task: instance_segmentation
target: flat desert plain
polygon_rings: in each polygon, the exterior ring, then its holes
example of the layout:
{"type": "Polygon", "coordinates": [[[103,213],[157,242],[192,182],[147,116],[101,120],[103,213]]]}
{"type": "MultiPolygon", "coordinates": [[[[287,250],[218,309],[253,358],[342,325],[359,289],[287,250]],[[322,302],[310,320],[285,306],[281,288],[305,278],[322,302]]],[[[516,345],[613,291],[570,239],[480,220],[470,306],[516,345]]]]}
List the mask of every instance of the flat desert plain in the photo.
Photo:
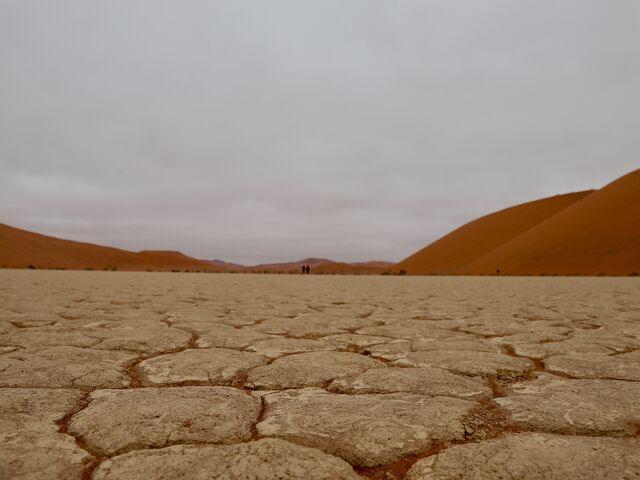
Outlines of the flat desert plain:
{"type": "Polygon", "coordinates": [[[507,478],[528,479],[636,478],[640,477],[640,280],[633,278],[390,277],[89,272],[0,270],[0,478],[129,479],[157,478],[284,479],[480,479],[507,478]]]}

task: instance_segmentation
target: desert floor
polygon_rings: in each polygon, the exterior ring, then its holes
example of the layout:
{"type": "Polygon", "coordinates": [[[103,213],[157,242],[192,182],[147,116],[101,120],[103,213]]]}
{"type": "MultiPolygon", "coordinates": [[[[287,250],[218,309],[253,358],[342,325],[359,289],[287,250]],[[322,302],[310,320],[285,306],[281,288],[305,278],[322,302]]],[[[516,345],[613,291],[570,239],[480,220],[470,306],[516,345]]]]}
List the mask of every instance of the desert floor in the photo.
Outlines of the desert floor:
{"type": "Polygon", "coordinates": [[[139,479],[146,478],[303,479],[414,479],[508,478],[527,479],[638,478],[640,474],[640,280],[632,278],[563,278],[377,277],[132,273],[0,270],[0,478],[50,478],[139,479]]]}

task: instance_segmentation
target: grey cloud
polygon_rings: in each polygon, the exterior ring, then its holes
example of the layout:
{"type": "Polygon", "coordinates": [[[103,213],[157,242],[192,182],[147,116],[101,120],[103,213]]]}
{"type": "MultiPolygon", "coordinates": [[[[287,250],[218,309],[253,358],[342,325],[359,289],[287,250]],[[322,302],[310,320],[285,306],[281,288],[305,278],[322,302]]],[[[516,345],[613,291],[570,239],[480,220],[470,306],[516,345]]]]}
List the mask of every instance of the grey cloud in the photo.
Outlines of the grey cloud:
{"type": "Polygon", "coordinates": [[[638,166],[640,118],[640,2],[633,0],[472,0],[460,1],[362,0],[290,1],[4,0],[0,10],[0,221],[57,235],[129,248],[176,248],[198,257],[254,262],[320,255],[343,260],[400,259],[463,222],[495,209],[547,195],[597,186],[638,166]]]}

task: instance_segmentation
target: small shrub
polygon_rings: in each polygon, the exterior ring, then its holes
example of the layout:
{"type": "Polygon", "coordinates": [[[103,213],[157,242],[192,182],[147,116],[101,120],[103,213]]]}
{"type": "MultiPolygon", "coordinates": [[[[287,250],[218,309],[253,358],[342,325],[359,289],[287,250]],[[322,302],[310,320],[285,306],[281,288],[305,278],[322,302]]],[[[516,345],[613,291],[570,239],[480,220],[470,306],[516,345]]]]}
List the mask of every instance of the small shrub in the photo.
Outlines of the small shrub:
{"type": "Polygon", "coordinates": [[[28,269],[29,269],[33,270],[37,268],[35,266],[30,264],[29,266],[28,264],[28,269]]]}

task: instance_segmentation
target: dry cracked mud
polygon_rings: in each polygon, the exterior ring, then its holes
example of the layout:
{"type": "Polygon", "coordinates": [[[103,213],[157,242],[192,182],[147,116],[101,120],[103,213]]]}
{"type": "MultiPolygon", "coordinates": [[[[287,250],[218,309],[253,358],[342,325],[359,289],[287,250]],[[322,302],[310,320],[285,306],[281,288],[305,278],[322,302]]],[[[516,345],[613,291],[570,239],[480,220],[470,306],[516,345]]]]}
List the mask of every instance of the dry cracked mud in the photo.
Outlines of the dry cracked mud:
{"type": "Polygon", "coordinates": [[[233,443],[249,440],[251,436],[251,426],[257,421],[262,402],[237,389],[225,387],[186,386],[184,387],[127,389],[119,390],[97,390],[90,394],[90,403],[85,409],[73,416],[68,429],[69,433],[82,440],[92,450],[104,456],[142,447],[162,447],[180,443],[233,443]]]}
{"type": "Polygon", "coordinates": [[[496,399],[497,403],[504,409],[514,425],[539,431],[618,436],[630,435],[636,432],[640,423],[640,382],[631,382],[615,380],[589,379],[568,379],[549,374],[541,374],[534,379],[510,385],[506,397],[496,399]]]}
{"type": "Polygon", "coordinates": [[[492,399],[492,390],[486,383],[479,379],[458,375],[442,369],[425,367],[427,368],[371,368],[359,374],[346,376],[335,380],[327,387],[329,391],[338,393],[355,394],[380,393],[396,393],[400,392],[422,394],[432,396],[448,396],[466,399],[492,399]]]}
{"type": "Polygon", "coordinates": [[[266,362],[266,358],[253,353],[220,348],[204,348],[202,349],[192,349],[151,358],[140,362],[137,367],[142,385],[147,386],[165,386],[185,384],[232,385],[238,376],[266,362]]]}
{"type": "Polygon", "coordinates": [[[264,437],[273,436],[299,442],[338,456],[357,466],[372,466],[391,463],[407,455],[429,450],[437,442],[464,439],[465,429],[462,420],[474,406],[474,402],[446,397],[434,397],[403,393],[380,395],[346,395],[329,393],[321,389],[310,388],[269,394],[262,399],[266,402],[266,416],[257,426],[258,433],[264,437]]]}
{"type": "Polygon", "coordinates": [[[68,412],[76,411],[81,406],[83,394],[77,390],[57,389],[36,389],[6,388],[0,390],[0,478],[27,478],[31,479],[50,478],[81,478],[86,466],[92,458],[90,454],[77,445],[74,438],[59,432],[57,422],[63,419],[68,412]]]}
{"type": "Polygon", "coordinates": [[[0,478],[41,479],[356,479],[396,480],[405,479],[640,479],[640,280],[631,278],[491,278],[234,275],[0,270],[0,478]]]}
{"type": "Polygon", "coordinates": [[[628,479],[640,477],[640,439],[618,439],[602,437],[582,437],[533,433],[505,434],[502,438],[482,442],[455,446],[415,463],[407,474],[407,480],[450,480],[468,478],[479,480],[506,479],[534,480],[551,478],[569,480],[596,479],[628,479]]]}
{"type": "Polygon", "coordinates": [[[278,390],[302,388],[312,386],[320,386],[337,378],[365,371],[372,368],[386,367],[384,363],[360,354],[348,352],[315,352],[296,354],[277,359],[269,365],[258,367],[249,372],[247,379],[247,386],[258,389],[278,390]]]}
{"type": "Polygon", "coordinates": [[[97,480],[124,480],[134,478],[212,478],[224,480],[243,480],[249,478],[259,480],[281,479],[336,480],[354,480],[360,478],[347,462],[318,450],[298,445],[279,439],[263,439],[244,443],[229,445],[182,445],[152,450],[140,450],[117,456],[101,464],[93,477],[97,480]]]}

